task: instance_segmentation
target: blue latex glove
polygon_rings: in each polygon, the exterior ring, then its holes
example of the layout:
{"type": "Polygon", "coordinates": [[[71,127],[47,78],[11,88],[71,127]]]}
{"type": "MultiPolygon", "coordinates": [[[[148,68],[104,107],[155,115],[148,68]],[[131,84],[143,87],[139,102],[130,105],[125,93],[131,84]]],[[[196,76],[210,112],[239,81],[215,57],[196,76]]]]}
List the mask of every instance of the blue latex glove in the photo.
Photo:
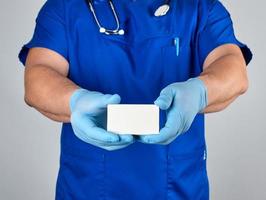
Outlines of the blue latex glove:
{"type": "Polygon", "coordinates": [[[190,127],[196,115],[201,111],[207,106],[207,89],[204,84],[201,80],[197,78],[193,78],[185,82],[174,83],[168,86],[161,91],[160,95],[154,103],[161,109],[166,111],[167,116],[167,120],[165,126],[160,130],[160,134],[155,135],[148,135],[140,136],[140,141],[144,143],[157,144],[161,144],[166,145],[170,143],[174,140],[181,134],[187,131],[190,127]]]}
{"type": "Polygon", "coordinates": [[[73,130],[76,136],[80,139],[85,142],[96,146],[110,151],[120,149],[125,147],[129,145],[134,142],[134,137],[131,135],[120,135],[116,134],[106,131],[107,113],[107,108],[106,110],[108,104],[116,104],[120,103],[121,99],[119,95],[105,95],[101,93],[87,90],[83,89],[77,89],[73,94],[70,100],[71,118],[71,122],[73,130]]]}

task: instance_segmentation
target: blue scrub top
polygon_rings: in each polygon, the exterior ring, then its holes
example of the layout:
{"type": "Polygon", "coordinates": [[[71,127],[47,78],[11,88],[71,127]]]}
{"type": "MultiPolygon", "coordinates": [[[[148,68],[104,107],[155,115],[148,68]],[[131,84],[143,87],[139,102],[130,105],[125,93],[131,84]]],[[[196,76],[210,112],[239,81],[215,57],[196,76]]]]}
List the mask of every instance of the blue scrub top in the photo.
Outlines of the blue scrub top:
{"type": "MultiPolygon", "coordinates": [[[[60,54],[68,61],[70,66],[68,77],[76,84],[86,89],[111,94],[118,93],[122,98],[122,103],[137,104],[152,104],[165,86],[174,82],[185,81],[190,78],[198,76],[203,70],[202,66],[207,55],[218,46],[230,43],[238,45],[241,49],[247,64],[250,62],[252,55],[247,46],[239,42],[235,37],[232,22],[229,14],[223,5],[217,0],[170,0],[171,8],[167,15],[159,18],[154,16],[154,11],[162,4],[164,0],[113,0],[122,27],[125,31],[125,36],[115,35],[108,36],[100,33],[92,14],[89,10],[85,0],[48,0],[41,9],[36,19],[36,25],[32,39],[20,49],[19,60],[24,64],[30,47],[42,47],[50,49],[60,54]]],[[[137,142],[123,149],[110,152],[83,142],[74,135],[71,124],[67,123],[63,124],[61,138],[61,149],[60,168],[57,182],[56,199],[70,199],[81,200],[86,199],[129,200],[166,199],[170,200],[189,199],[193,200],[209,198],[207,173],[206,168],[206,148],[204,134],[204,114],[198,114],[189,130],[167,146],[144,144],[137,142]]],[[[98,17],[104,27],[115,28],[115,22],[107,0],[94,0],[94,6],[98,17]]],[[[164,126],[165,114],[161,115],[160,126],[164,126]]]]}

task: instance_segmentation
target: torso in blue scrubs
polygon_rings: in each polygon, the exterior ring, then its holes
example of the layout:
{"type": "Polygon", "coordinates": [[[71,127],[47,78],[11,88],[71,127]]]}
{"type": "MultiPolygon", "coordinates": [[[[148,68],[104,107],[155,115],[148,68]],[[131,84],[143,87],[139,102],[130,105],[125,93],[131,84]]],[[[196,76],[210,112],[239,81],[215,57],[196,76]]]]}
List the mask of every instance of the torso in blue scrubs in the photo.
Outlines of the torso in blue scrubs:
{"type": "MultiPolygon", "coordinates": [[[[117,93],[122,97],[122,103],[133,104],[151,104],[158,96],[161,90],[169,84],[186,80],[199,75],[202,71],[203,62],[208,54],[218,46],[228,43],[232,43],[240,46],[247,62],[252,58],[249,49],[235,38],[232,24],[229,14],[218,0],[170,0],[171,8],[167,15],[159,18],[154,16],[154,11],[165,1],[161,0],[113,0],[121,25],[125,32],[125,36],[115,35],[108,36],[100,33],[95,21],[84,0],[48,0],[42,8],[36,20],[36,25],[33,37],[21,50],[19,57],[24,64],[29,48],[36,47],[43,47],[55,51],[67,59],[70,65],[68,77],[74,82],[85,89],[111,94],[117,93]]],[[[206,150],[204,134],[204,115],[198,114],[195,119],[190,129],[167,146],[157,145],[150,145],[137,142],[123,149],[110,152],[83,142],[74,135],[71,124],[67,123],[63,124],[61,139],[61,150],[60,169],[57,182],[56,199],[73,200],[195,200],[205,200],[209,199],[208,180],[206,170],[206,150]]],[[[115,22],[107,0],[95,0],[94,5],[99,21],[106,27],[115,28],[115,22]]],[[[165,115],[161,115],[160,127],[165,123],[165,115]]]]}

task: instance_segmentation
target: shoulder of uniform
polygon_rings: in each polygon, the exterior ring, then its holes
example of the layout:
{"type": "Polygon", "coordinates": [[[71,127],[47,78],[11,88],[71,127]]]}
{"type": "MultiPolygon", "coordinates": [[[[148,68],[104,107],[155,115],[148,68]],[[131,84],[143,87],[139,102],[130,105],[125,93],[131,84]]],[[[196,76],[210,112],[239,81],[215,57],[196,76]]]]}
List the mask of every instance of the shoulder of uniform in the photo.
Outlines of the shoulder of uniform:
{"type": "MultiPolygon", "coordinates": [[[[210,9],[218,2],[220,1],[218,0],[178,0],[177,3],[178,1],[177,5],[181,6],[183,9],[187,10],[198,11],[199,9],[203,10],[207,10],[206,11],[210,9]]],[[[178,10],[178,7],[177,8],[178,10]]]]}
{"type": "Polygon", "coordinates": [[[199,2],[199,6],[202,8],[207,9],[205,10],[209,10],[217,3],[219,3],[219,0],[196,0],[199,2]]]}

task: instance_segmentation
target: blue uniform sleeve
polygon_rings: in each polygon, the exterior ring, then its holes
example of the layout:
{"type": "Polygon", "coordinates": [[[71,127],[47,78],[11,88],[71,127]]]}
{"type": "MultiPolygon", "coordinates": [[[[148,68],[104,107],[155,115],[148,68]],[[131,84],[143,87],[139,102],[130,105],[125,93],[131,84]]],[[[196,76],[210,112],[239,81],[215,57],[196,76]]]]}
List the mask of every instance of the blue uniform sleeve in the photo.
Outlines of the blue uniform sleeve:
{"type": "Polygon", "coordinates": [[[56,52],[63,56],[68,61],[68,53],[66,31],[66,27],[64,15],[64,9],[63,0],[47,0],[40,10],[35,21],[35,27],[33,35],[31,39],[28,43],[24,44],[18,55],[20,61],[25,65],[26,59],[30,48],[37,47],[47,48],[56,52]]]}
{"type": "Polygon", "coordinates": [[[208,13],[203,24],[203,26],[199,34],[198,45],[198,53],[201,66],[202,66],[206,58],[211,51],[220,46],[226,44],[235,44],[239,46],[242,52],[245,59],[247,66],[252,58],[252,54],[249,48],[244,44],[238,41],[234,33],[233,23],[231,19],[230,15],[226,8],[222,4],[222,3],[217,0],[208,0],[208,5],[207,7],[208,13]]]}

